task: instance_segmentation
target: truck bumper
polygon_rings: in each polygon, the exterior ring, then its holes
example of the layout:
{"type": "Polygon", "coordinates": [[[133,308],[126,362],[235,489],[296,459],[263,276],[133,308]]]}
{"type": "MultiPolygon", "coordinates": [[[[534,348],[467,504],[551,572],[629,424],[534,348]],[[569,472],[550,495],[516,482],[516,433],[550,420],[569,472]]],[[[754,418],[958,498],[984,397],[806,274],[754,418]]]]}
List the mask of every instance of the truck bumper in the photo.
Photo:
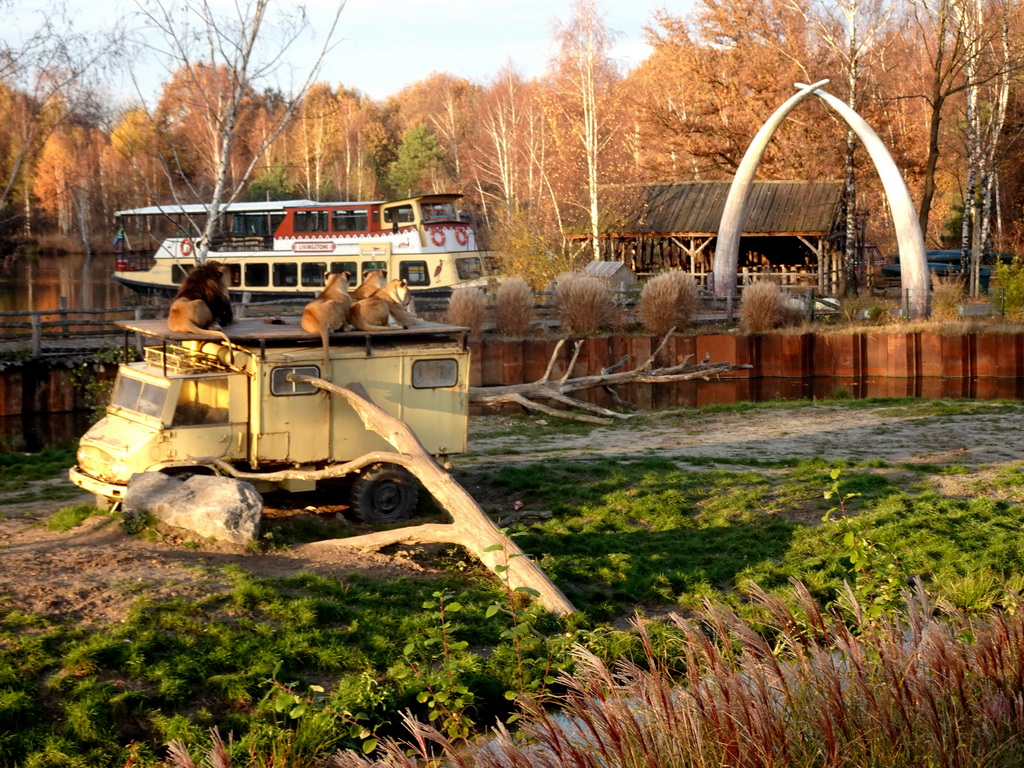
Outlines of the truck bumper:
{"type": "Polygon", "coordinates": [[[116,500],[122,499],[126,490],[126,486],[108,483],[97,479],[85,473],[76,466],[69,470],[69,478],[71,482],[83,490],[97,495],[116,500]]]}

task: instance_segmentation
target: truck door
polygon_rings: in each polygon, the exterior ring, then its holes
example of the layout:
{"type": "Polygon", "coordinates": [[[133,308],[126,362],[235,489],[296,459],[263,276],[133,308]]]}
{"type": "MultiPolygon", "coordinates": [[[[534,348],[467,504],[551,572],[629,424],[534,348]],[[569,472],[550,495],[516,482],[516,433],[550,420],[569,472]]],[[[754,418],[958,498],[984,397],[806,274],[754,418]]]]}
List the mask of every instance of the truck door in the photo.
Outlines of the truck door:
{"type": "Polygon", "coordinates": [[[330,398],[317,388],[307,384],[290,381],[287,376],[292,373],[316,377],[321,375],[319,365],[285,365],[270,366],[262,381],[254,382],[259,391],[253,394],[253,445],[251,450],[254,463],[297,463],[306,464],[326,461],[330,455],[330,398]]]}
{"type": "Polygon", "coordinates": [[[178,380],[176,402],[170,424],[163,437],[168,449],[167,459],[210,457],[231,460],[245,456],[247,426],[245,400],[246,380],[244,376],[219,374],[210,376],[192,376],[178,380]]]}

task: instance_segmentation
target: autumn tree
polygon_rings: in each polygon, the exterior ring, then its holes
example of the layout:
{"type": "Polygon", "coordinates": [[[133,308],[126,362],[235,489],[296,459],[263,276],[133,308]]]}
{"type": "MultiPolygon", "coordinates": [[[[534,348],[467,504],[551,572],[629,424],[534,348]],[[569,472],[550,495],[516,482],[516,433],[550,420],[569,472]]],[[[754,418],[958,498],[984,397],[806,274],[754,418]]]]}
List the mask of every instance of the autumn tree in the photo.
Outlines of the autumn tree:
{"type": "MultiPolygon", "coordinates": [[[[0,219],[9,221],[16,215],[12,205],[19,197],[27,212],[31,202],[29,174],[49,135],[91,101],[102,64],[116,59],[116,34],[96,36],[77,32],[75,20],[58,1],[39,9],[33,26],[25,30],[13,30],[0,40],[0,219]]],[[[7,0],[0,4],[0,10],[13,4],[7,0]]],[[[26,225],[32,218],[25,216],[26,225]]]]}

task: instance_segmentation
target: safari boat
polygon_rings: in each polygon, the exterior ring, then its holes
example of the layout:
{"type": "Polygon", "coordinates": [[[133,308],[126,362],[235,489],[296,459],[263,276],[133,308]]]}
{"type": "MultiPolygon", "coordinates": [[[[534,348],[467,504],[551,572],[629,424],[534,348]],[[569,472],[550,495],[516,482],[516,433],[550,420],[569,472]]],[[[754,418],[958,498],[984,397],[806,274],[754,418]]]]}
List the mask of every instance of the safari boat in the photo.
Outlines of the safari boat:
{"type": "MultiPolygon", "coordinates": [[[[329,272],[348,272],[352,286],[358,284],[369,271],[382,270],[389,279],[404,278],[413,294],[445,297],[456,286],[482,284],[489,274],[489,252],[479,250],[476,232],[470,220],[457,209],[458,194],[432,194],[392,201],[322,203],[309,200],[227,204],[222,209],[222,229],[213,239],[207,258],[228,266],[232,300],[270,301],[311,296],[319,292],[329,272]]],[[[113,279],[139,294],[171,297],[196,263],[194,233],[207,215],[207,205],[148,206],[118,212],[117,263],[113,279]],[[155,253],[147,249],[158,242],[155,253]]]]}

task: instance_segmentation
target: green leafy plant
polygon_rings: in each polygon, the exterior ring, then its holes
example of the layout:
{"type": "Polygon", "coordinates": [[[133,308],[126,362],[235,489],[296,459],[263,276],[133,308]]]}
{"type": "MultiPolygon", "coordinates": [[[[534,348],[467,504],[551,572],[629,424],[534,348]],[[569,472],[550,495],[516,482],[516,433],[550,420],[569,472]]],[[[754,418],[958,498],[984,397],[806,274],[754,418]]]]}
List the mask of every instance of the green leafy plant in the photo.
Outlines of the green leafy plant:
{"type": "Polygon", "coordinates": [[[435,631],[422,640],[408,643],[404,648],[402,657],[406,668],[396,673],[400,678],[411,673],[423,687],[416,697],[419,703],[426,705],[429,711],[428,720],[432,723],[439,722],[440,729],[451,739],[467,739],[475,724],[469,713],[476,698],[465,682],[465,676],[475,668],[475,663],[469,656],[462,653],[468,646],[468,642],[455,640],[452,635],[451,616],[462,610],[462,605],[453,599],[455,594],[448,590],[433,591],[433,601],[424,601],[423,608],[432,610],[437,623],[435,631]]]}
{"type": "Polygon", "coordinates": [[[1018,255],[1009,263],[998,261],[994,266],[994,278],[1000,289],[1000,300],[1002,313],[1009,319],[1017,321],[1024,317],[1024,263],[1018,255]]]}
{"type": "Polygon", "coordinates": [[[135,351],[122,346],[118,346],[98,352],[89,359],[75,367],[71,372],[71,382],[74,387],[84,392],[85,405],[92,413],[93,421],[97,421],[104,415],[113,390],[114,378],[102,376],[106,371],[107,366],[117,366],[138,359],[135,351]]]}
{"type": "MultiPolygon", "coordinates": [[[[506,603],[494,602],[486,609],[486,617],[490,618],[502,613],[510,619],[510,626],[502,631],[501,638],[511,643],[514,658],[513,677],[516,686],[505,691],[505,698],[511,701],[531,700],[535,705],[542,705],[550,698],[550,688],[556,681],[555,673],[570,666],[566,634],[554,639],[546,636],[537,630],[536,614],[524,598],[541,596],[538,591],[527,586],[512,587],[509,580],[509,561],[513,558],[526,556],[519,553],[508,555],[505,545],[495,544],[485,548],[485,552],[502,552],[505,561],[494,568],[506,590],[506,603]]],[[[515,712],[505,722],[514,722],[522,716],[515,712]]]]}
{"type": "Polygon", "coordinates": [[[837,499],[837,504],[829,509],[822,517],[823,522],[830,522],[836,513],[841,515],[840,520],[844,528],[842,541],[855,576],[853,587],[856,597],[869,620],[878,620],[884,615],[891,615],[899,606],[906,579],[898,557],[875,541],[870,535],[857,529],[847,515],[846,503],[851,499],[862,495],[854,492],[842,493],[840,487],[842,470],[834,469],[830,473],[832,484],[823,492],[826,500],[837,499]]]}

